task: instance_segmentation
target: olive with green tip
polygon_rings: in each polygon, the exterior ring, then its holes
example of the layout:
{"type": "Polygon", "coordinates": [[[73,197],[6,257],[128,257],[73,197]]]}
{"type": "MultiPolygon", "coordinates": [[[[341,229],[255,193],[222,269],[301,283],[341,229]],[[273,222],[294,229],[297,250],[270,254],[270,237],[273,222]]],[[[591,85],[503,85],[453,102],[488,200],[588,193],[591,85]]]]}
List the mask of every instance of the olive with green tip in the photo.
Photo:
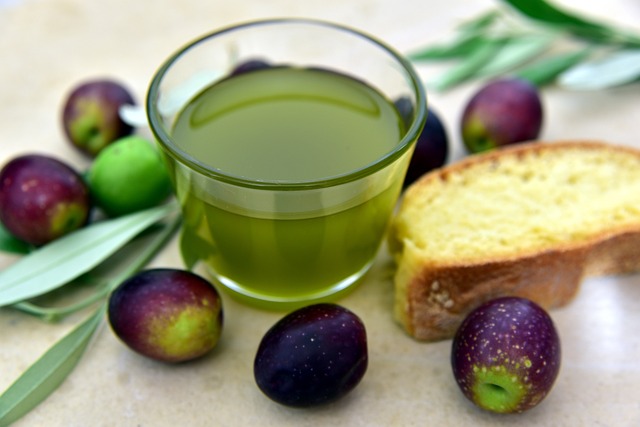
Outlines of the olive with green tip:
{"type": "Polygon", "coordinates": [[[118,139],[131,134],[134,130],[132,126],[124,121],[120,115],[120,108],[126,105],[135,105],[136,103],[132,94],[122,83],[112,79],[104,78],[95,78],[83,82],[72,88],[65,100],[62,111],[62,126],[68,140],[73,146],[89,156],[94,157],[103,149],[118,139]]]}
{"type": "Polygon", "coordinates": [[[464,144],[470,153],[476,153],[499,148],[513,144],[535,140],[539,137],[543,123],[543,107],[540,94],[535,86],[525,80],[517,78],[502,78],[488,83],[479,89],[471,98],[465,108],[461,120],[460,127],[464,144]]]}
{"type": "Polygon", "coordinates": [[[465,396],[480,408],[497,413],[519,413],[537,406],[550,392],[559,373],[561,361],[560,339],[552,320],[546,311],[535,303],[527,299],[516,297],[501,297],[486,302],[471,312],[464,320],[453,339],[451,357],[451,362],[454,376],[458,385],[465,396]]]}
{"type": "Polygon", "coordinates": [[[32,245],[41,246],[84,226],[88,221],[92,205],[88,187],[77,171],[64,162],[47,155],[29,154],[16,157],[7,163],[0,172],[0,221],[13,236],[32,245]]]}
{"type": "Polygon", "coordinates": [[[188,271],[168,268],[158,268],[139,272],[123,282],[110,295],[108,306],[108,319],[113,332],[130,348],[141,355],[160,361],[175,363],[189,361],[203,356],[211,351],[218,343],[223,328],[223,309],[220,295],[212,284],[200,276],[188,271]]]}

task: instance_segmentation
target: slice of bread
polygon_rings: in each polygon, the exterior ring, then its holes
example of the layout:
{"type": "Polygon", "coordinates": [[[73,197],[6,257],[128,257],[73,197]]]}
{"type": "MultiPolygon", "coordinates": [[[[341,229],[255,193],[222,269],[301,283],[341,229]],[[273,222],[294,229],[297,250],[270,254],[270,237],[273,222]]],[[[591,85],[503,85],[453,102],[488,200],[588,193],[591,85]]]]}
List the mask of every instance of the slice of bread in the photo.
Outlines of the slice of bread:
{"type": "Polygon", "coordinates": [[[562,306],[574,297],[583,278],[589,275],[619,274],[640,270],[640,150],[599,142],[533,142],[474,156],[427,174],[407,189],[391,224],[388,245],[397,267],[394,279],[396,317],[410,335],[420,340],[433,341],[452,337],[466,315],[482,302],[505,294],[529,298],[547,309],[562,306]]]}

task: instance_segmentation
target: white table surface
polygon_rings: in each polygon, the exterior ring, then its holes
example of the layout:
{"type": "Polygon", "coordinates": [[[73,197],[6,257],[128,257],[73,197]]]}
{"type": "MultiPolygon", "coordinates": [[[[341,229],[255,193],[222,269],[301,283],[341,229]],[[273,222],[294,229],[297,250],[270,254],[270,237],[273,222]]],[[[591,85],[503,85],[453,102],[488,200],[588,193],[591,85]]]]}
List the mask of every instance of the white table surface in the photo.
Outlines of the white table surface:
{"type": "MultiPolygon", "coordinates": [[[[498,416],[480,411],[462,397],[452,377],[449,361],[450,342],[420,343],[407,336],[392,319],[392,291],[389,257],[383,247],[371,272],[355,292],[339,302],[360,315],[368,329],[370,366],[362,382],[349,396],[335,404],[311,410],[296,410],[279,406],[262,395],[253,381],[252,362],[262,334],[284,314],[257,310],[239,304],[225,296],[225,331],[217,349],[205,359],[177,367],[146,360],[123,347],[105,324],[72,375],[49,398],[15,425],[26,426],[262,426],[412,426],[488,426],[517,424],[521,426],[640,426],[640,275],[586,279],[577,298],[567,307],[551,311],[563,343],[563,365],[550,397],[534,409],[518,416],[498,416]]],[[[65,94],[77,82],[88,77],[111,76],[127,81],[141,101],[155,67],[178,47],[197,36],[222,26],[255,18],[289,16],[321,18],[347,24],[374,34],[404,52],[446,37],[461,20],[470,18],[497,4],[488,0],[268,0],[182,0],[178,1],[76,0],[0,0],[0,163],[30,151],[60,156],[81,169],[88,162],[65,142],[60,125],[60,110],[65,94]]],[[[571,92],[552,87],[543,91],[546,115],[543,139],[596,139],[640,147],[640,83],[628,87],[596,92],[571,92]]],[[[0,389],[5,390],[38,356],[82,319],[86,312],[52,326],[7,308],[0,310],[0,389]]],[[[430,93],[429,101],[445,121],[452,143],[452,161],[463,155],[457,124],[465,101],[477,86],[470,84],[445,94],[430,93]]],[[[560,3],[640,31],[640,3],[635,0],[564,2],[560,3]]],[[[175,241],[151,265],[155,266],[182,267],[175,241]]],[[[426,81],[438,71],[432,67],[418,67],[426,81]]],[[[0,255],[0,269],[15,261],[10,255],[0,255]]]]}

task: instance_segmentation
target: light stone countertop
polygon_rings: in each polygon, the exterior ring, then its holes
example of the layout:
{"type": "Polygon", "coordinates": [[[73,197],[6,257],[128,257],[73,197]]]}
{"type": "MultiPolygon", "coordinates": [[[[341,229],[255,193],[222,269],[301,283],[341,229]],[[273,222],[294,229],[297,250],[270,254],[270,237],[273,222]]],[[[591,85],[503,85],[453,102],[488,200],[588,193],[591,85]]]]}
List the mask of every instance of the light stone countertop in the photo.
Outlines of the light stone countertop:
{"type": "MultiPolygon", "coordinates": [[[[551,312],[563,342],[563,366],[553,391],[541,405],[518,416],[498,416],[480,411],[463,398],[452,377],[449,359],[450,341],[427,344],[411,340],[393,321],[391,308],[393,297],[389,257],[383,247],[367,279],[340,303],[360,315],[368,330],[370,365],[362,383],[344,399],[330,406],[308,410],[297,410],[279,406],[263,396],[254,383],[252,367],[258,343],[266,330],[284,314],[246,308],[225,296],[225,329],[219,346],[205,359],[179,366],[169,366],[145,359],[124,348],[105,324],[72,375],[49,398],[15,425],[56,427],[107,426],[157,427],[168,426],[410,426],[415,425],[454,426],[604,426],[619,427],[640,425],[640,275],[588,279],[571,305],[551,312]]],[[[451,35],[455,25],[497,4],[489,0],[266,0],[183,0],[179,1],[75,0],[0,0],[0,164],[27,152],[50,153],[82,169],[88,162],[65,142],[60,125],[61,102],[69,89],[83,78],[109,75],[124,80],[142,101],[153,71],[169,54],[193,38],[223,26],[256,18],[290,16],[321,18],[346,24],[373,34],[404,52],[451,35]]],[[[546,114],[543,139],[600,139],[619,144],[640,146],[640,83],[622,88],[596,92],[571,92],[557,88],[544,89],[546,114]]],[[[85,316],[86,312],[53,326],[8,309],[0,309],[0,390],[6,389],[34,360],[85,316]]],[[[637,0],[583,1],[564,0],[557,3],[575,7],[600,19],[609,19],[640,32],[640,4],[637,0]]],[[[457,123],[465,101],[477,86],[470,84],[445,94],[429,93],[429,102],[443,117],[453,145],[451,161],[463,156],[457,123]]],[[[175,241],[151,265],[155,266],[182,267],[175,241]]],[[[418,67],[426,81],[438,71],[434,68],[418,67]]],[[[15,258],[0,254],[0,269],[9,265],[15,258]]]]}

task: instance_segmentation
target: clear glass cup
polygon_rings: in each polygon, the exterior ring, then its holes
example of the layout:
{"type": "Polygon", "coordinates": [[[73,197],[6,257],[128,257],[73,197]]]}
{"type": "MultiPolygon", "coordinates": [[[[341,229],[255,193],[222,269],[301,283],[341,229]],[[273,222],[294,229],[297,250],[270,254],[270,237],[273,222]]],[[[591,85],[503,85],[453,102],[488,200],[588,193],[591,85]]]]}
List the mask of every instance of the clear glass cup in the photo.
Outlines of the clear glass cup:
{"type": "MultiPolygon", "coordinates": [[[[322,21],[303,19],[275,19],[242,24],[211,33],[181,48],[160,67],[150,85],[147,100],[149,122],[171,174],[184,219],[181,246],[186,258],[203,260],[214,280],[246,303],[273,308],[292,308],[341,296],[356,284],[372,265],[398,197],[413,149],[427,116],[426,95],[417,73],[406,59],[384,43],[351,28],[322,21]],[[270,97],[308,103],[319,102],[338,116],[323,124],[326,114],[305,115],[304,107],[288,106],[287,114],[242,121],[226,130],[246,133],[254,137],[233,135],[242,145],[241,153],[254,163],[241,173],[226,166],[223,153],[205,159],[214,145],[206,145],[205,152],[193,150],[189,144],[225,144],[231,139],[226,133],[194,134],[196,115],[188,117],[185,108],[211,87],[240,83],[242,75],[253,80],[253,85],[231,92],[242,98],[219,113],[200,116],[209,118],[221,116],[270,97]],[[389,104],[393,109],[394,121],[385,121],[385,133],[372,126],[355,127],[339,145],[323,144],[307,148],[307,136],[323,138],[325,131],[340,131],[343,118],[347,127],[355,122],[349,114],[365,114],[377,127],[389,104]],[[255,78],[265,70],[251,71],[228,77],[240,65],[257,59],[270,65],[269,70],[280,78],[275,85],[255,78]],[[292,123],[296,130],[295,149],[276,147],[281,138],[273,135],[292,123]],[[375,148],[367,141],[382,134],[387,148],[375,148]],[[352,151],[358,158],[341,170],[337,165],[352,151]],[[372,91],[384,99],[379,106],[369,106],[372,91]],[[296,80],[290,73],[298,73],[308,83],[289,88],[296,80]],[[333,85],[335,80],[350,79],[344,91],[333,85]],[[290,168],[303,175],[287,175],[290,168]],[[286,150],[272,158],[270,153],[286,150]],[[326,153],[312,154],[327,147],[326,153]],[[280,116],[287,116],[281,127],[280,116]]],[[[207,98],[212,102],[234,97],[219,92],[207,98]]]]}

